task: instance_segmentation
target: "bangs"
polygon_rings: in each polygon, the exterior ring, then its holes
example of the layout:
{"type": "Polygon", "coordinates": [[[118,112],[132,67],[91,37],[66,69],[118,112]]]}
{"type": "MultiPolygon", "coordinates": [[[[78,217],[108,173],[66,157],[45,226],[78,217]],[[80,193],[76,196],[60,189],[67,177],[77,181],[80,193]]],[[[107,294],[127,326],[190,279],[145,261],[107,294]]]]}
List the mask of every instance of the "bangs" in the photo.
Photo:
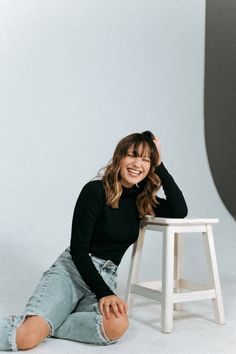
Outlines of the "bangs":
{"type": "Polygon", "coordinates": [[[117,161],[118,164],[120,160],[120,159],[124,158],[131,149],[135,156],[139,156],[143,157],[145,156],[150,158],[152,164],[156,164],[157,156],[158,152],[157,151],[156,146],[152,139],[144,134],[136,133],[135,133],[126,137],[120,141],[114,153],[113,160],[113,161],[117,161]],[[141,151],[141,156],[139,153],[139,148],[141,151]]]}
{"type": "Polygon", "coordinates": [[[149,145],[146,141],[140,141],[136,142],[133,146],[133,152],[135,156],[138,156],[145,157],[145,156],[150,158],[151,156],[151,149],[149,145]],[[139,151],[138,153],[140,146],[141,148],[141,154],[139,154],[139,151]]]}

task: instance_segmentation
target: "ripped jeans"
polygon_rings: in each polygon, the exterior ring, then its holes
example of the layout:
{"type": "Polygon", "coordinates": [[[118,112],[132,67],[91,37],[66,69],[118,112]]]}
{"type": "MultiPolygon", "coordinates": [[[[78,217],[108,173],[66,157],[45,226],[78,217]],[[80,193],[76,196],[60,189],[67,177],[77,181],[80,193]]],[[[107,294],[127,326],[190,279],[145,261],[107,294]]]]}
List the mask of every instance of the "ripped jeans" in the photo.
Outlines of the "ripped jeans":
{"type": "MultiPolygon", "coordinates": [[[[80,275],[71,257],[69,247],[58,258],[55,262],[43,275],[31,298],[30,298],[22,315],[9,318],[0,319],[0,350],[6,350],[17,351],[16,340],[16,330],[23,322],[27,316],[36,315],[40,316],[46,320],[50,329],[50,333],[49,337],[53,337],[101,345],[108,345],[117,341],[105,338],[102,329],[102,316],[100,313],[97,300],[94,293],[92,293],[80,275]]],[[[114,291],[116,287],[117,277],[117,267],[112,261],[99,258],[92,255],[90,256],[95,266],[109,287],[114,291]]]]}

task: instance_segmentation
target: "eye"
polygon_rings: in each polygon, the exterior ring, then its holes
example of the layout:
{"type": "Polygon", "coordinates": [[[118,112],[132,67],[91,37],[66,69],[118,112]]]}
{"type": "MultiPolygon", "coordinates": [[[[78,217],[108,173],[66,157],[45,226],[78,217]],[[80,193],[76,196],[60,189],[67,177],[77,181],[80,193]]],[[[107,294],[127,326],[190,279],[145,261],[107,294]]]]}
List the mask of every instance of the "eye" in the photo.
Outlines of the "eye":
{"type": "Polygon", "coordinates": [[[150,159],[148,158],[143,158],[143,161],[149,163],[150,163],[150,159]]]}
{"type": "Polygon", "coordinates": [[[132,152],[128,152],[127,155],[127,156],[132,157],[134,157],[134,154],[132,152]]]}

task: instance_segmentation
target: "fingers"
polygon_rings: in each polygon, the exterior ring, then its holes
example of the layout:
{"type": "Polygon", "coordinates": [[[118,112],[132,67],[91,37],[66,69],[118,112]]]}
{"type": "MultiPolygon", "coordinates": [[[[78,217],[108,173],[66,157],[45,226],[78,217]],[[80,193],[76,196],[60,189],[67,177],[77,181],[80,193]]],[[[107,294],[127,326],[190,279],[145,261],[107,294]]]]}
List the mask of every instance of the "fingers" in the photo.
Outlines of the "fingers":
{"type": "Polygon", "coordinates": [[[122,314],[122,316],[126,316],[125,315],[124,305],[123,302],[118,302],[115,304],[116,303],[112,304],[112,309],[116,317],[119,318],[122,314]]]}
{"type": "Polygon", "coordinates": [[[110,317],[110,306],[109,302],[105,302],[104,307],[104,311],[105,317],[109,319],[110,317]]]}
{"type": "Polygon", "coordinates": [[[120,316],[120,312],[118,308],[119,304],[117,307],[117,304],[115,302],[111,302],[111,305],[110,305],[113,312],[116,317],[119,318],[120,316]]]}
{"type": "Polygon", "coordinates": [[[127,304],[121,299],[117,296],[113,295],[109,296],[107,296],[100,299],[99,302],[100,313],[108,319],[112,316],[110,315],[113,314],[118,318],[121,316],[126,316],[127,314],[127,304]]]}
{"type": "Polygon", "coordinates": [[[160,140],[158,136],[155,136],[155,139],[153,139],[154,144],[155,143],[158,153],[157,166],[161,163],[161,151],[160,140]]]}
{"type": "Polygon", "coordinates": [[[99,308],[102,315],[106,317],[105,318],[109,319],[110,317],[110,299],[109,301],[108,297],[104,297],[99,300],[99,308]]]}
{"type": "Polygon", "coordinates": [[[157,147],[157,148],[160,147],[160,140],[156,135],[154,140],[153,138],[153,141],[157,147]]]}

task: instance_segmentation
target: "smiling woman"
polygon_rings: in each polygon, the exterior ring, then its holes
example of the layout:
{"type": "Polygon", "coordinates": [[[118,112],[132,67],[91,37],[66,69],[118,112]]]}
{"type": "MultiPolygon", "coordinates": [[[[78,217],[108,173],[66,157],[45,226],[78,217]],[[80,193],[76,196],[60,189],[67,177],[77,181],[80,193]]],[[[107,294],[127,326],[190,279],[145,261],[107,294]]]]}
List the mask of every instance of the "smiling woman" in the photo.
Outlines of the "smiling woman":
{"type": "Polygon", "coordinates": [[[58,338],[103,345],[108,345],[114,343],[124,334],[128,327],[127,305],[124,300],[116,294],[117,269],[127,248],[137,240],[139,232],[140,218],[148,214],[164,217],[181,218],[187,216],[187,206],[181,191],[161,160],[159,139],[150,132],[130,134],[119,142],[114,152],[113,157],[100,178],[89,182],[82,188],[74,209],[70,245],[44,274],[21,315],[12,317],[8,319],[0,319],[0,350],[23,350],[32,348],[49,336],[58,338]],[[156,195],[162,184],[167,199],[160,198],[156,195]]]}
{"type": "Polygon", "coordinates": [[[153,135],[149,130],[144,132],[131,134],[121,140],[115,149],[111,163],[107,167],[103,179],[108,206],[109,204],[113,209],[118,207],[119,200],[123,190],[123,187],[130,188],[142,182],[143,190],[137,198],[139,214],[141,217],[148,214],[155,215],[152,205],[157,205],[156,194],[161,185],[161,182],[155,170],[161,163],[160,148],[160,143],[158,138],[153,135]]]}
{"type": "Polygon", "coordinates": [[[149,153],[143,153],[143,146],[139,146],[138,151],[136,154],[132,147],[128,151],[126,156],[121,160],[120,167],[120,180],[121,184],[127,188],[131,187],[139,182],[147,176],[149,172],[151,164],[149,153]]]}

